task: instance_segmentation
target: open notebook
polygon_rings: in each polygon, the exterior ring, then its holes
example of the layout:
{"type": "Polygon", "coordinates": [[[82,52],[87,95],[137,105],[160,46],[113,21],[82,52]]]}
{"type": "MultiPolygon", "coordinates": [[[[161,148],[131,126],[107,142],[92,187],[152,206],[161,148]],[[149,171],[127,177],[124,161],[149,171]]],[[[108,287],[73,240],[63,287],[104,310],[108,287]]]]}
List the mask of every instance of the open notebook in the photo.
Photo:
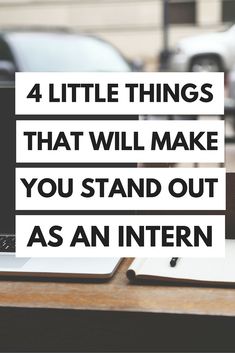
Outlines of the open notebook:
{"type": "Polygon", "coordinates": [[[135,259],[127,271],[127,277],[131,280],[135,280],[139,279],[177,282],[178,281],[188,283],[192,283],[229,284],[235,284],[235,240],[226,240],[226,254],[225,258],[199,258],[180,258],[175,267],[170,267],[170,258],[149,258],[135,259]]]}

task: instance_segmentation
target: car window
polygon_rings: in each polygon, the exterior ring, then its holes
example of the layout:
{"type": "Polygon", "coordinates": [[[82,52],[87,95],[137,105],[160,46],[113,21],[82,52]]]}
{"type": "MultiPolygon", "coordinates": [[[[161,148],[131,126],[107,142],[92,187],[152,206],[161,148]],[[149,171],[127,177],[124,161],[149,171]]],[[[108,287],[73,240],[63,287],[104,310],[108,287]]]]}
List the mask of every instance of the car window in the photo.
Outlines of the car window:
{"type": "Polygon", "coordinates": [[[18,61],[18,65],[22,71],[71,71],[130,71],[130,67],[118,51],[109,44],[95,38],[77,35],[57,33],[59,34],[43,33],[12,33],[7,37],[18,61]]]}
{"type": "Polygon", "coordinates": [[[5,40],[0,39],[0,60],[8,61],[13,62],[13,57],[9,47],[4,41],[5,40]]]}

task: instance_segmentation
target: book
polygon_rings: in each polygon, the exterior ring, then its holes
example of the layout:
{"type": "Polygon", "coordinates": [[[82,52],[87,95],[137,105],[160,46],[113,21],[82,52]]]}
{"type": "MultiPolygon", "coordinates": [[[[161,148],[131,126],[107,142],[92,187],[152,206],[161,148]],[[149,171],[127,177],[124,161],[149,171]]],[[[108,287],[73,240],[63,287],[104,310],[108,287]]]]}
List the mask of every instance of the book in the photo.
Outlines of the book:
{"type": "Polygon", "coordinates": [[[140,280],[153,280],[161,282],[180,282],[185,283],[218,284],[228,284],[230,285],[235,284],[235,240],[225,240],[225,257],[221,258],[179,258],[175,267],[170,267],[170,262],[171,258],[138,258],[133,261],[127,272],[127,276],[131,281],[140,280]]]}

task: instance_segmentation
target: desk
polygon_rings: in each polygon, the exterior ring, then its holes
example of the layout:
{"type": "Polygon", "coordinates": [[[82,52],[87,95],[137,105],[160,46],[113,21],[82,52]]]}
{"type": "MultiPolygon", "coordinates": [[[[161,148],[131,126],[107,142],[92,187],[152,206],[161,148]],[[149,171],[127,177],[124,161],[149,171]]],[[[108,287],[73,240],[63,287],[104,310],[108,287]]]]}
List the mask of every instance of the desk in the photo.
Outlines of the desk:
{"type": "Polygon", "coordinates": [[[113,279],[104,283],[84,283],[38,282],[22,282],[0,281],[0,307],[36,308],[61,309],[104,311],[115,311],[138,312],[179,314],[214,315],[235,316],[235,289],[219,288],[182,287],[150,284],[146,285],[144,284],[140,285],[130,284],[126,277],[125,273],[131,261],[129,259],[123,261],[113,279]]]}
{"type": "MultiPolygon", "coordinates": [[[[128,282],[125,273],[132,260],[126,259],[122,263],[113,279],[105,283],[79,283],[11,281],[1,280],[0,285],[0,351],[76,351],[80,350],[87,351],[199,351],[235,351],[234,329],[235,325],[235,289],[187,287],[152,285],[135,285],[128,282]]],[[[233,228],[232,222],[234,218],[235,178],[234,174],[229,174],[227,178],[227,212],[230,232],[233,228]]]]}
{"type": "Polygon", "coordinates": [[[86,351],[130,350],[135,351],[178,350],[182,351],[199,350],[233,350],[235,346],[234,334],[235,316],[235,289],[215,288],[201,288],[147,285],[134,285],[129,283],[125,276],[130,260],[124,260],[112,281],[105,283],[80,283],[12,282],[4,281],[0,282],[0,350],[9,351],[13,350],[70,351],[76,351],[80,349],[86,351]]]}

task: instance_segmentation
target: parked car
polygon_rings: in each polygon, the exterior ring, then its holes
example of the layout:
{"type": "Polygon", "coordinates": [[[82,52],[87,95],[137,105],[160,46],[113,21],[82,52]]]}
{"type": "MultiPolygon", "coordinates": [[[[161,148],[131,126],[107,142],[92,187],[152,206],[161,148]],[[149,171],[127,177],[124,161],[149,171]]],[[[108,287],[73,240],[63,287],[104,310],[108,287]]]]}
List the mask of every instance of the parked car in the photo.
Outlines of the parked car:
{"type": "Polygon", "coordinates": [[[176,48],[173,52],[170,59],[170,69],[173,71],[193,71],[197,72],[204,71],[222,71],[229,72],[235,63],[235,24],[232,27],[222,32],[213,33],[192,37],[185,38],[179,42],[176,48]]]}
{"type": "Polygon", "coordinates": [[[80,34],[57,30],[53,31],[39,30],[25,30],[23,31],[9,30],[0,33],[0,81],[5,81],[14,80],[14,75],[15,71],[33,71],[38,72],[49,71],[56,72],[65,71],[70,72],[101,71],[111,71],[120,72],[137,71],[141,68],[128,61],[117,49],[107,42],[96,37],[80,34]]]}

